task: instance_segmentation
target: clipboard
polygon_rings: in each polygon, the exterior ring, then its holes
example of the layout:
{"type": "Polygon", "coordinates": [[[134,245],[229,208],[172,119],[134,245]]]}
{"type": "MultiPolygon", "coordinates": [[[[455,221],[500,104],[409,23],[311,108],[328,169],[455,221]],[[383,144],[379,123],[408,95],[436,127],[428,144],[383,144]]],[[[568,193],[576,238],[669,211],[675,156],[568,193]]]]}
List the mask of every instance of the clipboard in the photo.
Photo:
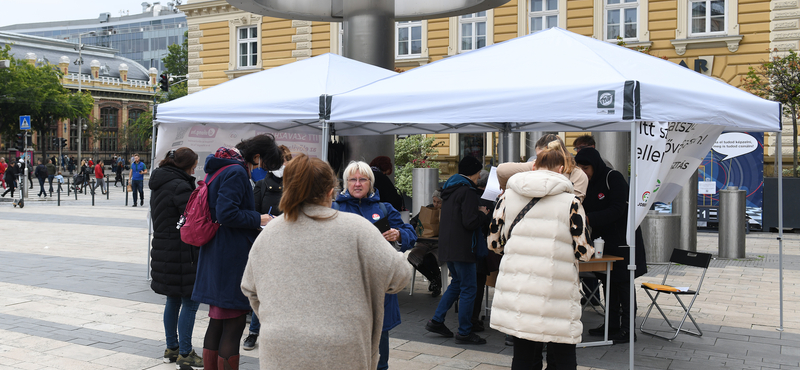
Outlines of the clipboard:
{"type": "Polygon", "coordinates": [[[373,223],[374,226],[379,229],[380,232],[383,233],[391,229],[389,222],[387,217],[385,217],[380,219],[373,223]]]}

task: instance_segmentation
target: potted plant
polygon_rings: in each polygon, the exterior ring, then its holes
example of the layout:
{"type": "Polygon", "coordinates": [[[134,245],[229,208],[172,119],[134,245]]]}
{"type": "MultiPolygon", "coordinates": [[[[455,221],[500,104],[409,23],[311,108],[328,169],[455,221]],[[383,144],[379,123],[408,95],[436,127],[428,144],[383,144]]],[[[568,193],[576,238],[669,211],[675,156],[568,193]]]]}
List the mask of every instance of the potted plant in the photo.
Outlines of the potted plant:
{"type": "Polygon", "coordinates": [[[439,169],[439,163],[433,160],[437,157],[437,151],[436,147],[443,145],[443,141],[436,142],[434,137],[427,138],[423,135],[414,135],[396,140],[395,145],[395,163],[397,170],[395,174],[395,187],[403,194],[410,197],[413,197],[412,181],[413,177],[412,173],[414,168],[424,168],[439,169]]]}

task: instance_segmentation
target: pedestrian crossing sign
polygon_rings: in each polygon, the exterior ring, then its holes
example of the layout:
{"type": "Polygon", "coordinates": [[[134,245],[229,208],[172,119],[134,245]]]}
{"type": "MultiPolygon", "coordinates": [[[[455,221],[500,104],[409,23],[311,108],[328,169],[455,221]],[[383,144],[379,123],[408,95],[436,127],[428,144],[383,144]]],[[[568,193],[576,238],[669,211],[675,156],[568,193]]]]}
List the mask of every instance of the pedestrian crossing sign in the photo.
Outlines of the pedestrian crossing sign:
{"type": "Polygon", "coordinates": [[[31,128],[31,119],[29,115],[25,115],[27,116],[20,116],[20,130],[30,130],[31,128]]]}

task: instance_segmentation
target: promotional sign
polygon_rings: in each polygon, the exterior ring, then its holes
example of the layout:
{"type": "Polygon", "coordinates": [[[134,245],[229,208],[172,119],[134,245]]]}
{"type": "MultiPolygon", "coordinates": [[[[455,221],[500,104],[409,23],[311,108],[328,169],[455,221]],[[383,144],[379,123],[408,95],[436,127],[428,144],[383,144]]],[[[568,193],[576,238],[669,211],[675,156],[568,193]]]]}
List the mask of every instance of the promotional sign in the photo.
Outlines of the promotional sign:
{"type": "Polygon", "coordinates": [[[746,207],[755,208],[761,208],[763,203],[763,149],[764,133],[735,132],[728,132],[720,135],[713,146],[712,150],[708,152],[699,168],[698,181],[714,184],[714,191],[698,194],[698,207],[717,207],[719,201],[718,190],[725,189],[729,186],[736,186],[741,190],[746,190],[746,207]]]}
{"type": "Polygon", "coordinates": [[[319,157],[321,150],[321,137],[318,130],[311,128],[299,128],[281,131],[268,131],[263,127],[255,125],[234,125],[196,124],[188,123],[165,125],[159,127],[159,134],[156,145],[156,163],[166,155],[167,151],[183,147],[189,147],[199,155],[198,165],[195,171],[195,177],[199,179],[204,175],[203,168],[206,157],[210,154],[214,154],[219,147],[233,147],[244,139],[260,134],[270,133],[274,135],[278,145],[286,145],[294,156],[301,153],[314,157],[319,157]]]}
{"type": "Polygon", "coordinates": [[[637,155],[635,185],[636,183],[635,204],[635,225],[639,225],[646,215],[652,204],[656,202],[671,202],[679,192],[702,161],[701,157],[703,153],[707,153],[723,130],[721,126],[706,125],[681,122],[638,122],[636,134],[637,155]]]}

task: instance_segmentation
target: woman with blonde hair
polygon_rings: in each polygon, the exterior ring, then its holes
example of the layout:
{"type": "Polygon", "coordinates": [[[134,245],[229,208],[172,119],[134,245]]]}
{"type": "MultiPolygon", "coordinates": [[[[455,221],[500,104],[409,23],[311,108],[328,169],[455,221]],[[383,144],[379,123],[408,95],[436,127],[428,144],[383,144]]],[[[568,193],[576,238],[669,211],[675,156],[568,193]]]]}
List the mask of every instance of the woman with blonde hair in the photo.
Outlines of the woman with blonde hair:
{"type": "Polygon", "coordinates": [[[378,362],[378,348],[384,316],[384,293],[398,293],[410,279],[410,271],[405,260],[369,221],[358,215],[338,211],[331,208],[337,180],[330,166],[322,160],[301,154],[286,164],[283,179],[284,191],[279,205],[284,214],[269,222],[253,245],[240,287],[261,320],[259,355],[261,369],[313,369],[374,370],[378,362]]]}
{"type": "Polygon", "coordinates": [[[575,345],[581,341],[582,328],[579,284],[577,262],[589,260],[594,252],[589,237],[589,230],[581,202],[573,192],[573,183],[562,174],[572,158],[566,157],[556,141],[550,143],[539,154],[533,171],[515,174],[508,180],[504,200],[498,203],[496,214],[503,206],[505,225],[501,233],[508,237],[504,249],[495,251],[504,255],[500,265],[492,308],[491,327],[515,337],[512,370],[542,369],[542,346],[548,342],[548,368],[573,369],[577,367],[575,345]]]}

